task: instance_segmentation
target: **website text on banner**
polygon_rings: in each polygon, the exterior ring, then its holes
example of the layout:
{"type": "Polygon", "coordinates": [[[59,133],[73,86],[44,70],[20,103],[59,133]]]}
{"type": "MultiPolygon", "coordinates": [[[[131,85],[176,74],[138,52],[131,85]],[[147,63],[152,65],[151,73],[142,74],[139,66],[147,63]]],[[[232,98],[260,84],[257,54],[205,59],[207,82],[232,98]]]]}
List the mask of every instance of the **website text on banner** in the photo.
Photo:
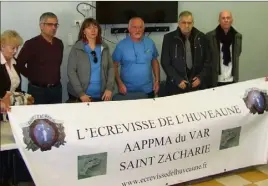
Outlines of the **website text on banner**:
{"type": "Polygon", "coordinates": [[[146,100],[126,101],[83,104],[85,103],[50,105],[41,105],[21,107],[13,107],[9,117],[17,144],[37,186],[57,185],[74,186],[84,186],[93,185],[97,186],[110,185],[117,186],[140,185],[170,185],[195,179],[235,169],[254,165],[267,163],[268,139],[267,84],[262,78],[227,86],[175,96],[146,100]]]}

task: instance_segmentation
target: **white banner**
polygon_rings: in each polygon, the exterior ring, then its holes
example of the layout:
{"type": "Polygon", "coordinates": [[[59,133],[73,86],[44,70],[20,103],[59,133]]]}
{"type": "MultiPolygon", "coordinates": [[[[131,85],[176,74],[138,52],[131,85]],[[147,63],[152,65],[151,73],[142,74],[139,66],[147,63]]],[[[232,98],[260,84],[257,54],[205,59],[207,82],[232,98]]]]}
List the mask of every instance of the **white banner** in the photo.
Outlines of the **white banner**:
{"type": "Polygon", "coordinates": [[[108,102],[48,105],[22,106],[13,107],[9,117],[16,142],[37,186],[46,186],[50,185],[61,186],[86,186],[90,185],[99,186],[109,185],[113,186],[146,185],[161,186],[174,184],[228,171],[249,166],[267,163],[268,147],[268,128],[267,95],[268,83],[262,79],[258,79],[217,88],[162,98],[144,100],[108,102]]]}

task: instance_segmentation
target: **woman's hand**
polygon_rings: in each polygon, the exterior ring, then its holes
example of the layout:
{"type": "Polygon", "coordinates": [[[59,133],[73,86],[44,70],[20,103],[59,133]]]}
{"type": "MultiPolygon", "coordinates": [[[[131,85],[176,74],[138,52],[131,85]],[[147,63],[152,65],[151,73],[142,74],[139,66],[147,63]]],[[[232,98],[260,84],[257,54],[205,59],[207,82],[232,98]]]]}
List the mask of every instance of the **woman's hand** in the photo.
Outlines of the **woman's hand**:
{"type": "Polygon", "coordinates": [[[102,97],[102,100],[106,101],[110,101],[112,98],[112,91],[108,90],[105,90],[105,91],[102,97]]]}
{"type": "Polygon", "coordinates": [[[10,92],[6,92],[5,96],[4,96],[0,102],[1,102],[0,105],[1,105],[0,107],[1,109],[0,108],[1,113],[5,113],[10,111],[10,106],[11,104],[10,100],[10,96],[13,94],[10,92]]]}
{"type": "Polygon", "coordinates": [[[5,103],[1,100],[0,103],[0,113],[7,113],[9,111],[8,108],[5,103]]]}
{"type": "Polygon", "coordinates": [[[35,100],[34,101],[34,97],[33,96],[29,96],[27,99],[27,105],[33,105],[35,100]]]}
{"type": "Polygon", "coordinates": [[[85,94],[81,96],[80,99],[82,102],[91,102],[91,97],[85,94]]]}

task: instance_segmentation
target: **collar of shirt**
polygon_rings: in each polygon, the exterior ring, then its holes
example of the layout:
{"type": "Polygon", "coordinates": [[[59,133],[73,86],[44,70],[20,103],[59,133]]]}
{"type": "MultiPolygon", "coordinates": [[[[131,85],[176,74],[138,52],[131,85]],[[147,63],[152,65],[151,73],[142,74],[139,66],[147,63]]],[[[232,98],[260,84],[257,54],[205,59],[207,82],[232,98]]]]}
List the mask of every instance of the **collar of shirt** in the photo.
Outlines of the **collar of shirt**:
{"type": "MultiPolygon", "coordinates": [[[[130,35],[129,34],[126,38],[126,39],[132,41],[130,42],[137,43],[132,40],[130,35]]],[[[144,41],[144,37],[146,36],[142,36],[141,40],[138,42],[143,42],[144,41]]]]}
{"type": "Polygon", "coordinates": [[[87,53],[91,53],[92,51],[96,51],[96,52],[103,47],[104,46],[102,46],[98,44],[97,43],[94,50],[93,50],[89,47],[88,43],[84,43],[84,49],[87,53]]]}
{"type": "MultiPolygon", "coordinates": [[[[1,63],[2,65],[7,63],[7,61],[3,55],[1,51],[1,63]]],[[[12,65],[16,64],[16,62],[14,58],[11,59],[11,63],[12,65]]]]}

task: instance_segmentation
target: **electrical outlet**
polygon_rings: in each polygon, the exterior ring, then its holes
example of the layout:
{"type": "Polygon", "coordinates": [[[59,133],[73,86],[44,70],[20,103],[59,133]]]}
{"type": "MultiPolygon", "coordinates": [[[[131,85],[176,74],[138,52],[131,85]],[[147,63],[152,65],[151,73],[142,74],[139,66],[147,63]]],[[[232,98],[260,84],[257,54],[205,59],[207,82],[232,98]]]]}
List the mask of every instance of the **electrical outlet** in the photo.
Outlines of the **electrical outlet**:
{"type": "Polygon", "coordinates": [[[89,11],[91,9],[90,5],[84,5],[82,8],[83,11],[89,11]]]}
{"type": "Polygon", "coordinates": [[[68,45],[71,46],[74,44],[72,33],[69,33],[68,36],[68,45]]]}
{"type": "Polygon", "coordinates": [[[83,22],[83,20],[74,20],[74,26],[78,26],[77,24],[78,22],[80,27],[81,26],[83,22]]]}

